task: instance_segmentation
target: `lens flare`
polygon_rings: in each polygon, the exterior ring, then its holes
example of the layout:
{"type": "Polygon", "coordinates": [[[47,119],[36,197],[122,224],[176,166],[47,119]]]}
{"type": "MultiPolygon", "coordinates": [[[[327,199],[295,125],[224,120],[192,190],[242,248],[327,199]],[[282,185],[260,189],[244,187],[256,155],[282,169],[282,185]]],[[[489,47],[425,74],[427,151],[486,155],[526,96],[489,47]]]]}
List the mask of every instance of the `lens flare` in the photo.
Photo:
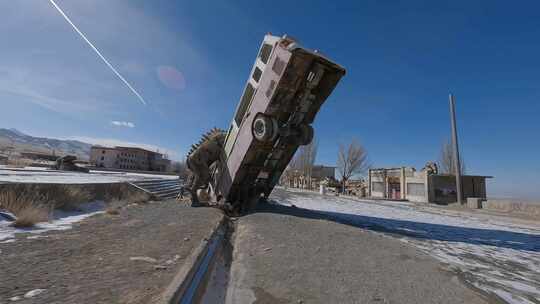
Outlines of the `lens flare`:
{"type": "Polygon", "coordinates": [[[162,84],[169,88],[180,91],[184,89],[186,85],[184,75],[179,71],[175,68],[170,66],[160,66],[156,68],[158,77],[162,84]]]}

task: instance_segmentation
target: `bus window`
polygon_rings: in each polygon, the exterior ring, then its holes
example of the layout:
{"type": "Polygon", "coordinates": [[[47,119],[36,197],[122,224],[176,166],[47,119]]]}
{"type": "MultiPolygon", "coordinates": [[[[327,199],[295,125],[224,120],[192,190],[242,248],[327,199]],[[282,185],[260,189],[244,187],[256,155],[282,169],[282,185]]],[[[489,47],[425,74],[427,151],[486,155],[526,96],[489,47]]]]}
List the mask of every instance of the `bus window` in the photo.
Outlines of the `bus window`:
{"type": "Polygon", "coordinates": [[[255,67],[255,69],[253,73],[252,78],[258,83],[262,75],[262,71],[257,67],[255,67]]]}
{"type": "Polygon", "coordinates": [[[269,58],[272,51],[272,46],[269,44],[263,44],[263,45],[260,51],[259,57],[264,64],[267,64],[269,58]]]}
{"type": "Polygon", "coordinates": [[[240,125],[244,116],[244,115],[247,110],[251,100],[255,92],[255,90],[251,84],[252,83],[248,83],[245,90],[238,108],[237,112],[235,116],[235,121],[238,127],[240,127],[240,125]]]}

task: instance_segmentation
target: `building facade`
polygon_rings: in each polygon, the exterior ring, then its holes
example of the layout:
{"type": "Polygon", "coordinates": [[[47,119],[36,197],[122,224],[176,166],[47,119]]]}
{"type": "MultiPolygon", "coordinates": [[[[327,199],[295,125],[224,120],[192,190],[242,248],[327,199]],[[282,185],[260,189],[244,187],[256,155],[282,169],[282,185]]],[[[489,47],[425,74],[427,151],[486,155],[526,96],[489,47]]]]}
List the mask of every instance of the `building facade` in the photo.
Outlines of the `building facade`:
{"type": "Polygon", "coordinates": [[[305,173],[295,169],[289,168],[283,173],[279,183],[288,187],[296,188],[309,189],[318,189],[321,182],[331,180],[335,180],[335,167],[330,166],[318,165],[313,165],[309,171],[309,173],[305,173]]]}
{"type": "Polygon", "coordinates": [[[171,161],[166,158],[163,154],[139,148],[131,147],[122,147],[118,146],[113,148],[109,147],[96,146],[92,146],[90,154],[90,164],[97,167],[126,170],[149,171],[156,171],[165,172],[170,170],[171,161]]]}
{"type": "Polygon", "coordinates": [[[311,176],[313,178],[320,180],[322,180],[326,178],[335,178],[335,168],[337,167],[330,166],[318,165],[314,165],[311,170],[312,171],[311,176]]]}
{"type": "MultiPolygon", "coordinates": [[[[367,184],[365,180],[363,179],[348,179],[344,185],[344,189],[342,189],[346,195],[351,195],[359,197],[366,197],[368,189],[367,188],[367,184]]],[[[343,187],[342,183],[339,187],[339,188],[343,188],[343,187]]]]}
{"type": "MultiPolygon", "coordinates": [[[[368,196],[374,198],[397,200],[406,200],[416,202],[423,202],[447,204],[457,201],[457,196],[455,176],[440,174],[430,174],[427,170],[417,171],[411,167],[400,167],[398,168],[388,168],[370,169],[368,176],[368,196]]],[[[488,176],[480,176],[462,175],[463,195],[465,200],[469,197],[474,197],[483,199],[487,199],[486,188],[486,178],[492,178],[488,176]]]]}

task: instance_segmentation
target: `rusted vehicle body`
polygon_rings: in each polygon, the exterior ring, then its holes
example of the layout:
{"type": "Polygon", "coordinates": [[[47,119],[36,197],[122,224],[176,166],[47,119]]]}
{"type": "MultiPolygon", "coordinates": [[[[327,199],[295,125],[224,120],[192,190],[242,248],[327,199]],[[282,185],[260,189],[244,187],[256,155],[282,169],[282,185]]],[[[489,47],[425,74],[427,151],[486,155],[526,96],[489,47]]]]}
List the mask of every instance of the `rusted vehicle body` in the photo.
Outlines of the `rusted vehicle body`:
{"type": "Polygon", "coordinates": [[[261,196],[267,197],[274,187],[299,146],[309,144],[313,137],[312,124],[319,109],[345,73],[345,69],[327,58],[318,52],[305,49],[293,39],[287,36],[279,37],[266,34],[238,105],[234,117],[228,130],[220,160],[213,169],[210,188],[211,196],[214,200],[230,203],[240,213],[251,210],[261,196]]]}

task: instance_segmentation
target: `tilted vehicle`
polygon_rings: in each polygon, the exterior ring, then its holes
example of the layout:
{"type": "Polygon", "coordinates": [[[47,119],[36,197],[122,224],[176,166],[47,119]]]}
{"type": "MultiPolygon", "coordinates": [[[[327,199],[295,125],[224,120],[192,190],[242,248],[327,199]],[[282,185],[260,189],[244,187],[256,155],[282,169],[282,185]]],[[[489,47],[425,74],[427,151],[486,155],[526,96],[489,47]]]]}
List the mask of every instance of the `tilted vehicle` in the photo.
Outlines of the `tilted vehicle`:
{"type": "Polygon", "coordinates": [[[286,36],[280,37],[270,35],[265,36],[236,110],[234,117],[228,130],[220,160],[213,168],[210,184],[210,196],[212,200],[231,204],[233,209],[239,213],[243,213],[253,208],[261,196],[267,197],[274,187],[299,146],[309,144],[313,138],[313,129],[311,125],[320,108],[345,73],[345,69],[327,58],[318,52],[304,48],[292,38],[286,36]]]}

